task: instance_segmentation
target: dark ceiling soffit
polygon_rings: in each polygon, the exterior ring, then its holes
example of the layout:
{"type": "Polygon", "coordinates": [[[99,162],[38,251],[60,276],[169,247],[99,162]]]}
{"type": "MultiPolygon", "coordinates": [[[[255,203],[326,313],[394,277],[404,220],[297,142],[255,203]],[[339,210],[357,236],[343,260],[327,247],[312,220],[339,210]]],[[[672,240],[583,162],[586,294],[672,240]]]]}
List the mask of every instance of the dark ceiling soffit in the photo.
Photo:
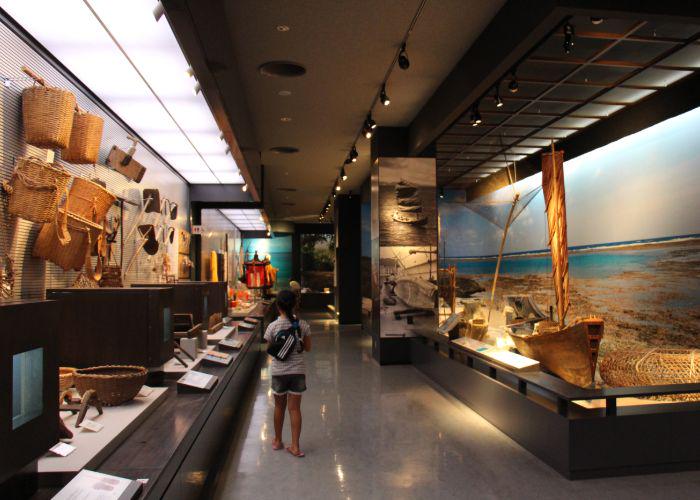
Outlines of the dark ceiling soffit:
{"type": "Polygon", "coordinates": [[[542,39],[567,17],[573,15],[625,18],[671,22],[700,23],[700,1],[687,0],[509,0],[449,74],[410,125],[409,140],[409,154],[417,155],[434,141],[457,120],[473,103],[511,70],[542,39]]]}
{"type": "Polygon", "coordinates": [[[234,53],[226,20],[225,7],[226,3],[214,0],[199,0],[190,8],[188,0],[162,0],[167,19],[184,54],[196,75],[204,96],[219,127],[231,148],[231,153],[245,181],[249,187],[250,196],[257,201],[261,200],[260,187],[260,158],[257,139],[252,136],[252,123],[233,56],[234,53]],[[226,96],[235,96],[237,102],[227,102],[221,89],[222,80],[225,80],[226,96]]]}
{"type": "Polygon", "coordinates": [[[225,184],[193,184],[190,188],[190,202],[201,202],[224,203],[228,202],[243,203],[252,203],[248,194],[242,191],[239,185],[225,184]]]}
{"type": "Polygon", "coordinates": [[[192,211],[200,211],[204,209],[263,209],[262,203],[258,202],[238,202],[230,201],[226,202],[222,201],[192,201],[191,204],[192,211]]]}
{"type": "MultiPolygon", "coordinates": [[[[686,78],[666,90],[658,92],[586,128],[580,132],[558,142],[557,149],[564,151],[565,161],[572,159],[623,138],[660,122],[694,109],[700,106],[700,95],[697,91],[700,86],[700,72],[686,78]]],[[[506,186],[509,182],[507,171],[501,170],[466,189],[466,202],[506,186]]],[[[515,181],[524,179],[541,171],[540,155],[534,155],[517,163],[515,181]]]]}

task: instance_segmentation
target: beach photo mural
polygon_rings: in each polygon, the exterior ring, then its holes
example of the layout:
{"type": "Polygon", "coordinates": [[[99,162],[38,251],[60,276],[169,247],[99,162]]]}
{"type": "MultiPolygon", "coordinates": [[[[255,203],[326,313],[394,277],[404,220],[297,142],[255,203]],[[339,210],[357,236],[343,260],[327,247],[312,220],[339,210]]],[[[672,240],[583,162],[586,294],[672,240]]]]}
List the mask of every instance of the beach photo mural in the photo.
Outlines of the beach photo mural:
{"type": "MultiPolygon", "coordinates": [[[[604,319],[606,332],[601,350],[602,354],[620,348],[653,347],[700,347],[700,140],[700,112],[698,108],[571,160],[565,161],[564,170],[569,253],[570,297],[569,321],[578,316],[598,315],[604,319]]],[[[464,191],[448,191],[439,205],[441,227],[441,266],[456,265],[459,274],[471,278],[490,291],[504,225],[515,193],[520,197],[508,235],[496,293],[496,303],[502,306],[500,299],[504,294],[530,294],[544,312],[555,303],[550,255],[547,245],[547,227],[540,173],[465,204],[464,191]]],[[[486,291],[473,295],[487,300],[486,291]]]]}

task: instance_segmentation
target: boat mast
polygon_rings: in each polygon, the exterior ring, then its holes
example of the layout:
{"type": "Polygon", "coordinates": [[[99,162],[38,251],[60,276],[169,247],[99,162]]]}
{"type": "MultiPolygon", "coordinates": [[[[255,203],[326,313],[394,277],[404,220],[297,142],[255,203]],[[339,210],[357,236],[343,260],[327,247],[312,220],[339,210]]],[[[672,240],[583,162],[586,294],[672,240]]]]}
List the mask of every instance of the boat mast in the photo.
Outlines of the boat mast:
{"type": "Polygon", "coordinates": [[[494,277],[491,290],[490,304],[488,318],[489,321],[490,319],[491,312],[494,306],[495,292],[501,264],[504,248],[507,238],[508,231],[511,224],[514,211],[519,199],[519,193],[515,193],[514,197],[504,229],[498,255],[494,277]]]}

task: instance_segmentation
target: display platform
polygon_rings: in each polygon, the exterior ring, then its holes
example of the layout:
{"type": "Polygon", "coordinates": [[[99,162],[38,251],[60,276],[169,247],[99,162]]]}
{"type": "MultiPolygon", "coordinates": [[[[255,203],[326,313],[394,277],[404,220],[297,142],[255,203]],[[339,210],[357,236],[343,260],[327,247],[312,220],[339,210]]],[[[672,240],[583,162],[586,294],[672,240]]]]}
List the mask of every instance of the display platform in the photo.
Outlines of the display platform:
{"type": "Polygon", "coordinates": [[[103,426],[99,432],[90,431],[83,425],[79,428],[75,428],[77,415],[63,413],[62,417],[66,425],[74,434],[73,439],[66,441],[77,449],[65,457],[49,453],[38,460],[38,471],[40,475],[40,480],[44,483],[64,480],[76,474],[83,468],[93,468],[100,463],[123,442],[126,437],[136,428],[164,401],[168,389],[161,387],[154,387],[146,397],[138,396],[133,400],[123,405],[112,407],[104,406],[101,416],[95,408],[89,408],[85,418],[93,421],[103,426]],[[48,476],[60,476],[52,479],[48,476]]]}
{"type": "Polygon", "coordinates": [[[208,334],[208,345],[216,345],[220,341],[225,339],[237,333],[237,329],[235,325],[233,326],[227,326],[223,327],[218,331],[212,334],[208,334]]]}
{"type": "Polygon", "coordinates": [[[700,384],[591,389],[580,388],[550,374],[539,371],[514,372],[494,362],[477,351],[470,350],[436,333],[410,339],[411,359],[414,366],[526,449],[569,479],[574,479],[700,469],[700,436],[697,432],[697,423],[700,419],[700,402],[664,402],[656,404],[630,404],[634,399],[670,395],[700,393],[700,384]]]}

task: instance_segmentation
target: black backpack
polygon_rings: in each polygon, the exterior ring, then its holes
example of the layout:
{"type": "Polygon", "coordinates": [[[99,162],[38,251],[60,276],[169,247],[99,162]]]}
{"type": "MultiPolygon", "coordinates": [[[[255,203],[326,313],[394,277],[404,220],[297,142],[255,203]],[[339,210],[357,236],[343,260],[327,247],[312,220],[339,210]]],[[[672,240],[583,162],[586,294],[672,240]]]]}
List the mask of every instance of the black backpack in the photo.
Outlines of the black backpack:
{"type": "Polygon", "coordinates": [[[300,328],[298,320],[294,320],[291,327],[277,332],[269,344],[267,349],[267,353],[272,356],[281,361],[285,361],[294,350],[300,345],[301,335],[300,328]]]}

